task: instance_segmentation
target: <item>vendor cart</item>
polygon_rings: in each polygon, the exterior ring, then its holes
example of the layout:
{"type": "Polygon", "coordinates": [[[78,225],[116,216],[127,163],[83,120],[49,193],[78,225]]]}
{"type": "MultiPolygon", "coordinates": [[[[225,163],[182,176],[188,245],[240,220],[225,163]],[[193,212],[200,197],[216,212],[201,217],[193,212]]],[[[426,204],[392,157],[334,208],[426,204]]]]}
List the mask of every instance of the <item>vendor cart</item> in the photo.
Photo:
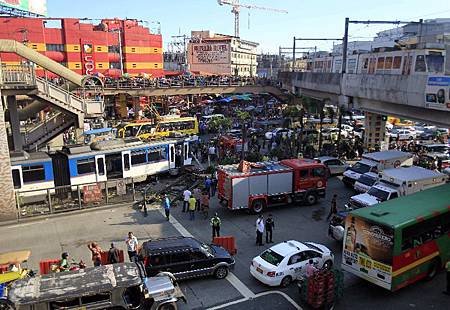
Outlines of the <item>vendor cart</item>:
{"type": "Polygon", "coordinates": [[[300,293],[301,299],[310,306],[315,309],[332,309],[337,300],[343,296],[343,271],[335,269],[333,270],[321,270],[317,272],[311,277],[302,279],[298,284],[300,293]]]}

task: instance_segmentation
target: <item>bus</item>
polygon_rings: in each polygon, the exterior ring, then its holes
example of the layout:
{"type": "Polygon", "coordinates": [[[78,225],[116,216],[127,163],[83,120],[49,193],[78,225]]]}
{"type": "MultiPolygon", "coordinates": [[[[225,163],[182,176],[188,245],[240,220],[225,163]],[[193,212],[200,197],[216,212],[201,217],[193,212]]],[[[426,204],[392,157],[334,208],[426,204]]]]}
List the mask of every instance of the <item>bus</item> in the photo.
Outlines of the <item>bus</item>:
{"type": "Polygon", "coordinates": [[[359,277],[391,291],[395,291],[422,279],[431,279],[444,265],[450,258],[450,183],[385,202],[371,208],[363,208],[352,211],[346,218],[345,226],[342,265],[343,269],[359,277]]]}
{"type": "Polygon", "coordinates": [[[173,118],[164,118],[155,123],[150,121],[129,123],[119,126],[118,131],[118,137],[121,138],[136,137],[142,140],[148,140],[146,139],[167,137],[175,135],[197,135],[199,132],[197,117],[175,117],[173,118]]]}

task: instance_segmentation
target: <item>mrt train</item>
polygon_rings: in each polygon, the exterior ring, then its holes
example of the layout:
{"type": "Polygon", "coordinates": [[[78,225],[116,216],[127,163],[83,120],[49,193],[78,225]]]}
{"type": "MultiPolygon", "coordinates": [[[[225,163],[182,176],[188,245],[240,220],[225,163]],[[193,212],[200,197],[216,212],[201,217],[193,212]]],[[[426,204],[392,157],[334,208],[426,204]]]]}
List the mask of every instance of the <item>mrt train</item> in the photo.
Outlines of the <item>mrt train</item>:
{"type": "Polygon", "coordinates": [[[14,188],[23,197],[39,196],[47,194],[48,189],[53,193],[55,187],[64,186],[71,186],[75,190],[77,185],[87,184],[125,178],[131,178],[136,182],[141,182],[146,180],[148,176],[167,172],[172,169],[183,167],[192,163],[192,159],[190,150],[191,144],[195,142],[193,138],[185,138],[183,139],[170,139],[146,143],[136,140],[118,140],[102,141],[94,143],[89,146],[68,146],[59,151],[51,153],[40,152],[27,154],[20,157],[11,156],[11,165],[14,188]]]}

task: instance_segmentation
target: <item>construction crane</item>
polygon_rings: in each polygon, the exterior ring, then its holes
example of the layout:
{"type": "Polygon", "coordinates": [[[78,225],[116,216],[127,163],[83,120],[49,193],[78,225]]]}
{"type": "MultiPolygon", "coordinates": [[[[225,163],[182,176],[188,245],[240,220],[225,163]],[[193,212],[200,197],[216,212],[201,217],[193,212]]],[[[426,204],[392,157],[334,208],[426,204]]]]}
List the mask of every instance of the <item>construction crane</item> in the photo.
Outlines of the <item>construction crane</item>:
{"type": "Polygon", "coordinates": [[[244,4],[239,3],[239,0],[217,0],[219,5],[228,5],[232,6],[232,11],[230,11],[234,14],[235,18],[235,37],[239,37],[239,17],[240,9],[242,8],[253,9],[257,9],[276,12],[281,13],[288,13],[288,11],[280,9],[271,8],[259,6],[244,4]]]}

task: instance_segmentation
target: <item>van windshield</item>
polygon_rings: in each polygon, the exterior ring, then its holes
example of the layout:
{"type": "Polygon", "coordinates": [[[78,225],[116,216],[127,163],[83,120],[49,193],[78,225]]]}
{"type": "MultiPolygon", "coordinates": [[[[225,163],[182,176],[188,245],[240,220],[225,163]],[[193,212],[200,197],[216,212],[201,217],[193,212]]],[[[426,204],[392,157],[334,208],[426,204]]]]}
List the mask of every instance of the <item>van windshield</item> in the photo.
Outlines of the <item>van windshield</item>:
{"type": "Polygon", "coordinates": [[[378,201],[382,202],[387,200],[389,196],[389,192],[384,191],[375,187],[371,187],[373,188],[369,189],[368,194],[377,198],[378,201]]]}
{"type": "Polygon", "coordinates": [[[352,171],[362,174],[369,172],[371,170],[371,166],[368,165],[360,162],[358,162],[354,164],[350,169],[352,171]]]}
{"type": "Polygon", "coordinates": [[[374,178],[368,175],[361,175],[361,176],[358,180],[358,182],[368,186],[372,186],[376,181],[376,178],[374,178]]]}
{"type": "Polygon", "coordinates": [[[283,260],[284,258],[285,257],[270,249],[268,249],[260,255],[261,258],[267,262],[275,266],[278,266],[283,260]]]}

